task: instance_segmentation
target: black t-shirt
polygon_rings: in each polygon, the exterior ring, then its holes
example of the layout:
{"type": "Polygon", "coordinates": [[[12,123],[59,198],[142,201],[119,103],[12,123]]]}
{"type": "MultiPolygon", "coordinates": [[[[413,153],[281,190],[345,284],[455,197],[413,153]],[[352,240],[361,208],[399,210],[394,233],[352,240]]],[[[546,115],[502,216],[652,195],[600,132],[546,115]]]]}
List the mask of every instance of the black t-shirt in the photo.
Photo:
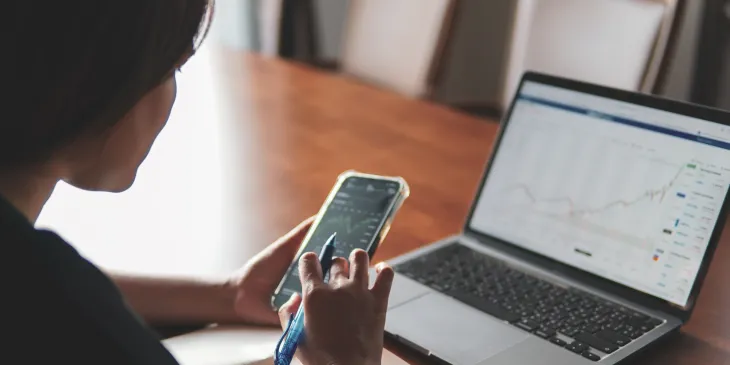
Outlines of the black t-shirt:
{"type": "Polygon", "coordinates": [[[127,306],[120,292],[111,280],[60,237],[49,231],[37,230],[9,203],[0,196],[0,304],[0,329],[3,338],[0,347],[2,351],[0,363],[15,364],[59,364],[68,365],[91,364],[124,364],[177,365],[176,361],[150,329],[127,306]]]}

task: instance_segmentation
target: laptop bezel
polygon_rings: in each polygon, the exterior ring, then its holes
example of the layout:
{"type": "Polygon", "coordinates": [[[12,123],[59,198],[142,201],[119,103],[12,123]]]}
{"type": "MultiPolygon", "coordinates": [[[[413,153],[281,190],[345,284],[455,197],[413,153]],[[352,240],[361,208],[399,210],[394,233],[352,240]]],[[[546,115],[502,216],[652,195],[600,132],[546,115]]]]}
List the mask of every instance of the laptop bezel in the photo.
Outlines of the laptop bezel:
{"type": "Polygon", "coordinates": [[[540,73],[528,71],[522,77],[512,101],[502,120],[488,160],[464,224],[464,233],[491,247],[548,270],[569,276],[584,284],[626,299],[652,309],[664,312],[686,322],[694,310],[697,297],[703,284],[727,219],[730,193],[726,196],[721,208],[718,219],[710,238],[709,243],[686,306],[682,307],[670,302],[569,265],[471,228],[473,216],[503,137],[512,115],[513,108],[525,82],[531,81],[621,101],[700,119],[723,125],[730,125],[730,113],[718,109],[676,101],[646,94],[641,94],[540,73]]]}

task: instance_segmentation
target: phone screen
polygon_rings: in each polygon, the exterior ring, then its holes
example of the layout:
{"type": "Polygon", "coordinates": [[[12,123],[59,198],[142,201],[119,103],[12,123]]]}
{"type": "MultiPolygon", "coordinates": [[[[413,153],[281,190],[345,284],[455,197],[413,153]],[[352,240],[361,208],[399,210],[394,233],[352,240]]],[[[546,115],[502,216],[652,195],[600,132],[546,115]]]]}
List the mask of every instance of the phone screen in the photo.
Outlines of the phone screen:
{"type": "MultiPolygon", "coordinates": [[[[348,177],[343,182],[323,214],[306,244],[302,254],[308,252],[320,253],[322,247],[326,241],[333,233],[337,233],[337,241],[334,255],[347,258],[353,250],[358,248],[367,250],[378,237],[384,222],[387,218],[394,201],[398,196],[400,186],[399,182],[359,177],[348,177]]],[[[298,256],[296,262],[290,267],[279,290],[274,299],[273,304],[277,309],[288,300],[293,293],[301,293],[301,286],[298,270],[298,256]]]]}

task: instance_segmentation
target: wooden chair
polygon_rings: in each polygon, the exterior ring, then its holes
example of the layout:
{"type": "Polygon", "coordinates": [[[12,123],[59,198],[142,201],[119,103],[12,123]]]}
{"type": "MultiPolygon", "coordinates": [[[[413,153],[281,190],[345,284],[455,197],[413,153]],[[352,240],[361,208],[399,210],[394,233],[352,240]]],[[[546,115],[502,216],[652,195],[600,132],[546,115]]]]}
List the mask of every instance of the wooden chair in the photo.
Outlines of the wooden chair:
{"type": "Polygon", "coordinates": [[[730,14],[727,10],[730,4],[729,0],[707,0],[702,4],[701,25],[697,48],[696,62],[693,72],[692,88],[690,98],[692,102],[716,107],[727,108],[727,104],[723,105],[719,99],[724,81],[721,76],[727,62],[726,51],[727,47],[730,43],[730,14]]]}
{"type": "Polygon", "coordinates": [[[260,52],[270,56],[277,56],[297,60],[308,63],[316,62],[318,50],[318,38],[313,0],[262,0],[258,3],[258,37],[260,41],[260,52]]]}
{"type": "Polygon", "coordinates": [[[508,53],[509,60],[503,85],[502,108],[506,108],[510,103],[522,73],[527,70],[537,71],[618,88],[657,94],[664,85],[667,72],[678,36],[679,23],[683,12],[685,0],[518,0],[512,37],[511,48],[508,53]]]}
{"type": "Polygon", "coordinates": [[[431,93],[437,72],[448,37],[456,0],[351,0],[348,17],[343,38],[340,66],[343,73],[373,84],[413,97],[428,97],[431,93]]]}
{"type": "Polygon", "coordinates": [[[258,36],[260,44],[259,47],[261,53],[270,56],[275,56],[279,54],[282,16],[282,10],[284,5],[283,0],[261,0],[258,4],[259,6],[257,10],[258,14],[258,36]]]}

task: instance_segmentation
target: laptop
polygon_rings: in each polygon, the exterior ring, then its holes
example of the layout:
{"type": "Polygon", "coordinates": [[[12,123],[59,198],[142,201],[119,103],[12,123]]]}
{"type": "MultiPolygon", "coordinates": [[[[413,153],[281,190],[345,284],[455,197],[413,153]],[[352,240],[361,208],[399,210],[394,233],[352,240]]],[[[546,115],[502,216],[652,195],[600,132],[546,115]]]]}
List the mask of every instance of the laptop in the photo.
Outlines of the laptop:
{"type": "Polygon", "coordinates": [[[518,91],[502,124],[492,154],[462,232],[389,261],[396,271],[386,321],[386,335],[442,363],[461,365],[559,365],[618,364],[680,328],[690,317],[726,218],[730,167],[730,114],[722,111],[529,72],[523,76],[518,91]]]}

